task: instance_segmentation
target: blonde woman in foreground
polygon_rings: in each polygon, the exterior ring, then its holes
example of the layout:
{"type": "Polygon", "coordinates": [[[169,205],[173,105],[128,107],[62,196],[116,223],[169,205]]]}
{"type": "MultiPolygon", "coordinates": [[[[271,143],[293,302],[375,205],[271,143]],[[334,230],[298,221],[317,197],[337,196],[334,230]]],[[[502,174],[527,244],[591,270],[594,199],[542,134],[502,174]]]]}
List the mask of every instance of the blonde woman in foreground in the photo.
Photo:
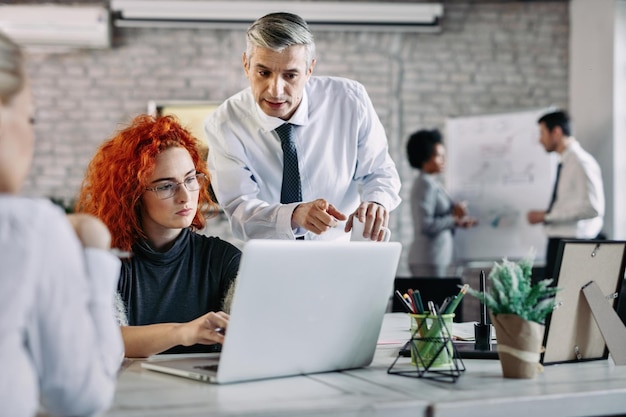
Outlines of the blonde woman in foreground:
{"type": "Polygon", "coordinates": [[[30,167],[33,154],[33,106],[29,84],[24,71],[23,55],[19,47],[0,32],[0,324],[0,402],[3,415],[15,417],[34,416],[39,409],[53,415],[91,415],[107,410],[113,398],[117,372],[124,352],[119,328],[114,317],[113,299],[119,274],[120,261],[108,253],[111,237],[104,224],[92,216],[82,215],[67,217],[63,211],[46,200],[25,198],[17,196],[30,167]]]}

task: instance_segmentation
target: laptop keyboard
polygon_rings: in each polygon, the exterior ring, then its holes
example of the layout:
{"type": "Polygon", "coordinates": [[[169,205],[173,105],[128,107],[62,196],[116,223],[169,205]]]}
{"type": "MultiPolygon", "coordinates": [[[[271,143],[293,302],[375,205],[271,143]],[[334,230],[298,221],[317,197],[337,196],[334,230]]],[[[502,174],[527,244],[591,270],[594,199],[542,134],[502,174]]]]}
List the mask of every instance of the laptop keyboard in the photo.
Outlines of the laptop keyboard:
{"type": "Polygon", "coordinates": [[[195,366],[194,369],[199,369],[207,371],[217,371],[218,369],[218,364],[214,364],[210,365],[195,366]]]}

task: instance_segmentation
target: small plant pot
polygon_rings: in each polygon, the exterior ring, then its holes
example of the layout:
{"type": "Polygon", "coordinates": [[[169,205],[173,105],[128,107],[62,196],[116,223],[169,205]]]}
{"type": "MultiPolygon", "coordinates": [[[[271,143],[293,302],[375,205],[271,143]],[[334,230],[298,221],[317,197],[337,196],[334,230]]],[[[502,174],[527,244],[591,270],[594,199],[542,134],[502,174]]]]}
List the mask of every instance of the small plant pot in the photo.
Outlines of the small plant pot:
{"type": "Polygon", "coordinates": [[[498,349],[498,353],[504,378],[534,378],[537,372],[543,369],[539,362],[542,343],[544,335],[545,326],[535,322],[525,320],[516,315],[510,314],[503,314],[495,315],[490,312],[491,321],[495,328],[498,349]]]}

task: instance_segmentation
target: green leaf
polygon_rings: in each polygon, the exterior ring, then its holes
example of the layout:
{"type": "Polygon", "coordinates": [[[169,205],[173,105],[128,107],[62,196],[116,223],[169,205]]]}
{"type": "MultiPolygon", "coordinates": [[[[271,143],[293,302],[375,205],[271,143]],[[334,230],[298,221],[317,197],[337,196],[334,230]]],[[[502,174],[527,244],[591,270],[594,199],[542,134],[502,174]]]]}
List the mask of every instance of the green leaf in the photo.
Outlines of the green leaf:
{"type": "Polygon", "coordinates": [[[548,279],[542,280],[533,285],[531,278],[535,253],[533,248],[526,257],[516,263],[504,258],[501,263],[495,262],[488,276],[489,284],[488,292],[482,293],[471,288],[467,289],[469,294],[476,297],[488,307],[493,314],[515,314],[526,320],[537,322],[543,324],[547,315],[551,313],[554,307],[554,295],[561,289],[550,286],[554,280],[548,279]]]}

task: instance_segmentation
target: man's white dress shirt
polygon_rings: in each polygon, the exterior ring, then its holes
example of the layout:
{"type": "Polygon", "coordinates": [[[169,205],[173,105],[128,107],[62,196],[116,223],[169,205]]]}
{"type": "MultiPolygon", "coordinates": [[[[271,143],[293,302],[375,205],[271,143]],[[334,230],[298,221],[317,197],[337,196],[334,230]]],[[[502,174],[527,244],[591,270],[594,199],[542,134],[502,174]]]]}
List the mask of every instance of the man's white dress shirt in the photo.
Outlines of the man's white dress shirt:
{"type": "MultiPolygon", "coordinates": [[[[360,83],[347,79],[331,77],[311,77],[306,86],[301,103],[289,122],[295,125],[295,137],[302,187],[302,200],[308,202],[322,197],[346,215],[351,214],[362,201],[381,203],[389,212],[400,204],[400,180],[395,165],[388,152],[387,137],[365,89],[360,83]]],[[[247,88],[227,100],[205,120],[205,127],[209,148],[209,166],[212,184],[219,203],[229,218],[234,236],[239,239],[264,238],[292,239],[296,236],[305,235],[306,239],[334,239],[348,236],[343,230],[343,224],[330,231],[318,236],[299,228],[294,231],[291,226],[292,213],[299,203],[280,204],[283,163],[283,156],[280,140],[274,129],[286,122],[278,118],[267,116],[256,103],[251,90],[247,88]]]]}
{"type": "Polygon", "coordinates": [[[595,159],[579,145],[575,138],[561,155],[562,166],[559,177],[556,198],[549,212],[545,217],[545,226],[546,234],[550,237],[563,238],[594,239],[602,229],[605,203],[601,170],[595,159]]]}

